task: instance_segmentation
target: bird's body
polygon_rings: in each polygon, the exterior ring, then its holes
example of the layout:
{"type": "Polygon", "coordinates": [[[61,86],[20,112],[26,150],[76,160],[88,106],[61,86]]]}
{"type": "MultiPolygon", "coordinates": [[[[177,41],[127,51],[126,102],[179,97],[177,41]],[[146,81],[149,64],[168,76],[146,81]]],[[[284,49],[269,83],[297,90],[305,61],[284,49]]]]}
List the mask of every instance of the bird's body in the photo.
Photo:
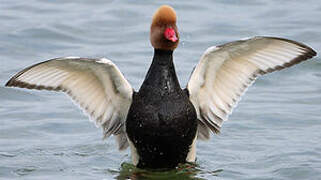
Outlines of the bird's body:
{"type": "Polygon", "coordinates": [[[138,162],[138,167],[162,168],[175,167],[178,163],[182,163],[186,161],[187,155],[191,148],[192,143],[195,138],[197,129],[197,114],[186,93],[181,88],[177,79],[172,59],[172,51],[155,50],[153,61],[146,77],[139,91],[133,95],[133,102],[130,108],[126,122],[126,130],[129,140],[135,145],[139,157],[138,162]]]}
{"type": "Polygon", "coordinates": [[[208,48],[203,54],[191,75],[187,87],[182,89],[177,78],[173,62],[173,53],[179,42],[179,34],[176,25],[176,14],[173,8],[166,6],[161,6],[155,13],[151,26],[150,39],[155,51],[152,64],[141,87],[136,93],[114,63],[107,59],[96,59],[69,57],[52,59],[29,67],[19,72],[8,81],[6,86],[12,86],[32,89],[62,91],[68,95],[87,113],[97,126],[103,129],[104,137],[116,136],[120,151],[130,146],[133,164],[143,168],[173,168],[179,163],[194,162],[196,158],[196,139],[210,139],[210,131],[218,133],[222,125],[248,87],[261,75],[283,69],[299,63],[315,56],[316,52],[306,45],[290,40],[272,37],[257,37],[208,48]]]}

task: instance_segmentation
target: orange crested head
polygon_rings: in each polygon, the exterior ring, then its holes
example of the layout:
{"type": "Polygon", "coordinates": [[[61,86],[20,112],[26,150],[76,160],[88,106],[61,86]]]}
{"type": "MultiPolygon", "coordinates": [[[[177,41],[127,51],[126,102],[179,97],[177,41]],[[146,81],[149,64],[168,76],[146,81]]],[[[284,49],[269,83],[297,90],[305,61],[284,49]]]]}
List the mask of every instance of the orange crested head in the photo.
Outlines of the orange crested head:
{"type": "Polygon", "coordinates": [[[174,50],[177,46],[179,41],[179,35],[176,24],[176,13],[173,8],[167,5],[163,5],[156,11],[153,17],[151,27],[150,35],[150,39],[152,46],[156,49],[170,50],[174,50]]]}
{"type": "Polygon", "coordinates": [[[152,22],[152,24],[176,24],[176,14],[175,10],[171,7],[167,5],[162,5],[154,14],[152,22]]]}

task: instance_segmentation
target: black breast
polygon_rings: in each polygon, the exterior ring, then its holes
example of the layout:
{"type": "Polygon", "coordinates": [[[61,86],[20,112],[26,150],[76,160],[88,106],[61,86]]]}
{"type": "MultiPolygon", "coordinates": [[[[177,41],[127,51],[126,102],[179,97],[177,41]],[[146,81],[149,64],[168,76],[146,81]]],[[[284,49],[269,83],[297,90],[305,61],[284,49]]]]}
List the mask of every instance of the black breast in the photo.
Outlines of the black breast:
{"type": "Polygon", "coordinates": [[[133,102],[129,111],[126,123],[126,131],[129,138],[132,142],[137,150],[139,157],[138,167],[151,168],[170,168],[174,167],[179,163],[184,163],[196,133],[197,127],[197,119],[195,110],[193,106],[190,102],[186,93],[180,88],[176,75],[172,60],[172,52],[166,51],[155,50],[153,62],[143,84],[138,93],[133,94],[133,102]]]}

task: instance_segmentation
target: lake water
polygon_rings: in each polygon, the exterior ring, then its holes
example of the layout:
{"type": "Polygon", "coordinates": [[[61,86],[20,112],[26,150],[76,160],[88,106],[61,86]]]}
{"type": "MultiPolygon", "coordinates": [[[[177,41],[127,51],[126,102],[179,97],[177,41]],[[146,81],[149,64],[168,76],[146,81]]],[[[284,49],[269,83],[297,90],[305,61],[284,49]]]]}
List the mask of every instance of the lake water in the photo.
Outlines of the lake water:
{"type": "Polygon", "coordinates": [[[81,0],[77,1],[63,0],[0,0],[0,179],[158,179],[281,179],[321,179],[321,62],[319,57],[283,71],[270,74],[260,78],[248,91],[223,127],[221,135],[213,135],[210,141],[198,143],[197,167],[184,165],[175,170],[166,172],[152,172],[135,169],[130,163],[130,151],[118,152],[113,137],[103,142],[101,130],[96,128],[80,110],[62,93],[29,90],[3,87],[7,80],[14,74],[25,67],[44,60],[61,56],[106,57],[114,61],[136,90],[140,87],[151,61],[153,50],[149,42],[149,28],[152,14],[162,4],[170,4],[176,9],[178,17],[178,26],[181,33],[181,42],[174,55],[177,72],[182,86],[186,85],[192,68],[196,65],[201,55],[208,47],[243,38],[258,35],[278,36],[300,41],[314,48],[317,52],[321,52],[321,1],[317,0],[292,1],[270,0],[257,0],[239,1],[235,0],[171,1],[153,1],[81,0]]]}

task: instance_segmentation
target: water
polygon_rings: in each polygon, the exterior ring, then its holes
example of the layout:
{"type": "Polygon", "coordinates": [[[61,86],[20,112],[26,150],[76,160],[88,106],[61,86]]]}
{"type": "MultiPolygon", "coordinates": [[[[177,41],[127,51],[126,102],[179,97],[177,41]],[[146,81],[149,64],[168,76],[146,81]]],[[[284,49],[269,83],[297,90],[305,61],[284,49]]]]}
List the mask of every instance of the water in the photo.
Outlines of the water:
{"type": "Polygon", "coordinates": [[[0,175],[0,179],[123,179],[130,178],[134,179],[268,179],[321,179],[321,173],[321,63],[319,57],[289,69],[260,78],[248,91],[223,127],[220,135],[214,135],[210,141],[198,143],[197,166],[183,165],[176,170],[165,172],[152,172],[135,169],[130,163],[129,151],[118,153],[113,137],[103,142],[101,130],[96,128],[66,96],[60,93],[8,88],[2,86],[15,73],[25,67],[41,61],[60,56],[107,57],[115,62],[135,89],[139,88],[150,64],[153,51],[149,42],[149,26],[153,12],[162,4],[171,4],[178,12],[178,26],[181,33],[181,42],[175,54],[175,62],[181,85],[186,86],[191,70],[207,47],[255,35],[264,35],[284,37],[303,42],[314,48],[317,52],[321,52],[321,2],[316,0],[294,1],[267,0],[236,1],[210,0],[186,2],[182,1],[165,1],[159,2],[143,0],[139,1],[94,0],[90,1],[46,0],[31,0],[27,1],[9,0],[0,0],[0,175]]]}

